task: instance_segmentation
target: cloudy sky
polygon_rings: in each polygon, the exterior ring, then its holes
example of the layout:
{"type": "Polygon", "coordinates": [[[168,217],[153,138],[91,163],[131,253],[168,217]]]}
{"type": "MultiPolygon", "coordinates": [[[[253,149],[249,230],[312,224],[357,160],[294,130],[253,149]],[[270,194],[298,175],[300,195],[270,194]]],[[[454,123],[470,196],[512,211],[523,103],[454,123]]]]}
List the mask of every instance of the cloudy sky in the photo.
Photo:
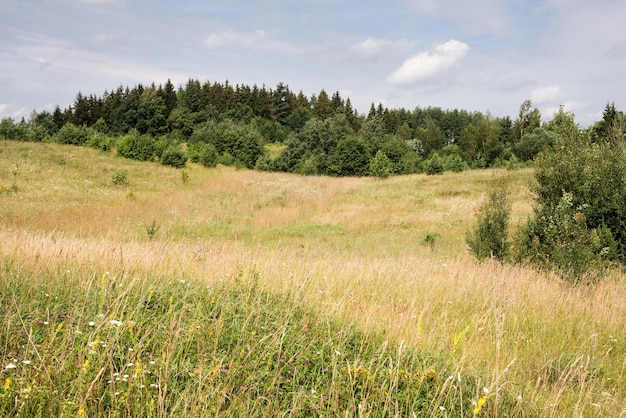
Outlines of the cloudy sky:
{"type": "Polygon", "coordinates": [[[576,115],[576,120],[585,126],[600,118],[606,102],[615,102],[617,108],[626,111],[626,2],[619,0],[391,0],[385,2],[366,0],[215,0],[211,1],[135,0],[2,0],[0,15],[0,117],[28,117],[34,108],[38,111],[71,104],[78,92],[99,95],[120,85],[163,83],[169,78],[175,85],[184,84],[189,78],[272,87],[282,81],[295,91],[302,90],[307,96],[325,89],[329,94],[338,90],[360,112],[366,114],[372,101],[394,109],[435,106],[485,112],[516,118],[521,102],[530,98],[547,121],[560,104],[576,115]]]}

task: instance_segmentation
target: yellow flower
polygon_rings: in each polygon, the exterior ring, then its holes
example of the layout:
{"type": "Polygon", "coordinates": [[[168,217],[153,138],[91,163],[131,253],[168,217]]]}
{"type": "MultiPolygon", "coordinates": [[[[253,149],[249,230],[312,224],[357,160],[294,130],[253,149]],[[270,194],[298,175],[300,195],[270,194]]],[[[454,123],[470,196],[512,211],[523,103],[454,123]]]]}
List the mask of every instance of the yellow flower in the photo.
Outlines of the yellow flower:
{"type": "Polygon", "coordinates": [[[476,415],[480,414],[480,413],[485,405],[487,400],[487,396],[483,396],[479,398],[475,405],[473,409],[473,414],[476,415]]]}
{"type": "Polygon", "coordinates": [[[434,379],[437,377],[437,373],[435,369],[433,368],[431,368],[427,370],[426,375],[429,379],[434,379]]]}
{"type": "Polygon", "coordinates": [[[84,417],[85,409],[84,411],[84,406],[81,406],[79,409],[77,414],[77,418],[82,418],[84,417]]]}
{"type": "Polygon", "coordinates": [[[12,380],[11,382],[11,378],[7,377],[3,386],[4,393],[5,392],[7,392],[10,387],[12,380]]]}
{"type": "Polygon", "coordinates": [[[138,377],[141,373],[142,369],[141,364],[138,359],[135,363],[134,376],[134,377],[138,377]]]}

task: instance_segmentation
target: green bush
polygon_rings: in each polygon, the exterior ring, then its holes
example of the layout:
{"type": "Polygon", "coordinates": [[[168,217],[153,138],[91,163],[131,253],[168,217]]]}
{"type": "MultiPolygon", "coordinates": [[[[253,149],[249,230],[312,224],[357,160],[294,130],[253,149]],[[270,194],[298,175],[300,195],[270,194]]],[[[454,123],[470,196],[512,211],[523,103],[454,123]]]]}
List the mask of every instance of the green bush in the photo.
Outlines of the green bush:
{"type": "Polygon", "coordinates": [[[206,167],[214,167],[217,165],[219,156],[217,150],[213,144],[203,144],[199,153],[199,157],[198,162],[206,167]]]}
{"type": "Polygon", "coordinates": [[[117,142],[117,154],[126,158],[142,161],[149,161],[153,159],[155,154],[155,140],[151,137],[146,135],[138,136],[133,134],[129,134],[119,138],[117,142]]]}
{"type": "Polygon", "coordinates": [[[27,140],[27,133],[26,128],[23,123],[15,123],[12,118],[3,118],[0,122],[0,137],[5,139],[16,140],[27,140]]]}
{"type": "Polygon", "coordinates": [[[579,138],[560,138],[555,151],[541,154],[536,160],[535,183],[533,188],[535,202],[533,214],[518,236],[518,250],[516,257],[518,261],[527,261],[545,268],[558,270],[567,279],[577,282],[585,277],[597,275],[598,267],[606,266],[608,261],[626,263],[626,161],[622,145],[611,145],[607,143],[593,143],[586,135],[579,138]]]}
{"type": "Polygon", "coordinates": [[[511,204],[509,200],[507,187],[504,179],[501,178],[493,181],[487,199],[479,208],[475,227],[466,234],[466,241],[472,254],[477,258],[481,260],[487,258],[495,258],[499,260],[503,260],[508,256],[510,248],[510,244],[508,240],[508,229],[511,210],[511,204]]]}
{"type": "Polygon", "coordinates": [[[444,161],[442,157],[437,153],[433,153],[429,159],[424,162],[424,171],[429,175],[442,174],[444,171],[444,161]]]}
{"type": "Polygon", "coordinates": [[[68,122],[52,137],[53,142],[62,144],[81,145],[85,145],[89,140],[94,133],[92,129],[84,126],[77,126],[73,124],[68,122]]]}
{"type": "Polygon", "coordinates": [[[444,170],[456,172],[461,172],[469,168],[468,164],[466,163],[460,155],[456,154],[451,154],[446,156],[443,163],[444,170]]]}
{"type": "Polygon", "coordinates": [[[187,161],[187,157],[184,151],[177,145],[171,145],[162,152],[160,160],[163,165],[167,165],[175,167],[180,168],[184,167],[187,161]]]}
{"type": "Polygon", "coordinates": [[[359,136],[351,135],[339,141],[332,157],[333,163],[331,171],[334,174],[341,176],[362,176],[366,175],[369,167],[370,155],[369,148],[363,139],[359,136]]]}
{"type": "Polygon", "coordinates": [[[111,151],[113,143],[110,137],[107,136],[103,133],[99,131],[94,131],[86,143],[87,146],[107,152],[111,151]]]}
{"type": "Polygon", "coordinates": [[[382,150],[378,150],[375,156],[371,159],[369,167],[369,171],[370,175],[381,178],[385,178],[389,177],[392,171],[392,165],[391,161],[387,156],[382,150]]]}
{"type": "Polygon", "coordinates": [[[124,171],[126,170],[115,173],[112,177],[112,181],[114,185],[123,185],[127,183],[127,171],[124,171]]]}

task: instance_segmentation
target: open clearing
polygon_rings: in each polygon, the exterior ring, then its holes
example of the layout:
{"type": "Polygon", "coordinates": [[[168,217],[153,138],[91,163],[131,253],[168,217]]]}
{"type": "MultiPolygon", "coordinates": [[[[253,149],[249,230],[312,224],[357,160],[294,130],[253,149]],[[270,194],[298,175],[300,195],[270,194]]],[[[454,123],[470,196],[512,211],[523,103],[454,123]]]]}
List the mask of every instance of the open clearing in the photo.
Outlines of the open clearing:
{"type": "MultiPolygon", "coordinates": [[[[183,172],[153,163],[138,163],[86,148],[4,141],[0,145],[0,307],[5,318],[0,349],[3,411],[23,415],[34,399],[45,398],[61,404],[58,414],[93,416],[106,410],[112,415],[285,415],[317,411],[320,415],[405,416],[417,407],[376,388],[352,390],[348,401],[340,390],[320,394],[324,373],[337,386],[342,367],[308,378],[319,386],[289,389],[290,408],[266,397],[245,398],[232,388],[240,382],[233,377],[218,382],[209,370],[233,370],[215,362],[221,351],[209,346],[217,329],[199,322],[193,326],[206,327],[202,336],[189,337],[180,357],[144,360],[164,364],[153,384],[160,389],[156,396],[140,395],[142,386],[111,388],[118,353],[103,347],[99,355],[91,353],[93,342],[111,338],[110,320],[145,325],[146,333],[165,340],[173,335],[160,329],[160,320],[179,311],[177,319],[164,322],[174,328],[200,299],[210,306],[214,293],[194,298],[181,283],[192,283],[195,289],[247,289],[246,282],[264,295],[287,295],[285,316],[301,308],[328,322],[384,339],[396,352],[409,349],[434,360],[425,366],[446,374],[421,411],[424,416],[472,416],[481,397],[487,404],[475,414],[510,416],[621,416],[626,413],[626,279],[617,272],[593,288],[570,288],[554,277],[519,267],[477,262],[467,253],[464,237],[493,177],[506,176],[510,185],[514,228],[531,210],[530,183],[533,171],[476,170],[437,176],[415,175],[380,179],[311,177],[189,165],[183,172]],[[182,401],[167,403],[167,364],[188,364],[186,372],[194,389],[178,393],[182,401]],[[68,310],[70,301],[84,301],[79,316],[51,318],[51,305],[68,310]],[[170,295],[146,317],[139,308],[152,300],[155,292],[170,295]],[[448,377],[468,384],[456,394],[445,390],[448,377]],[[115,185],[112,177],[125,171],[126,181],[115,185]],[[50,374],[55,366],[64,372],[56,381],[50,374]],[[51,288],[57,290],[55,302],[49,301],[51,288]],[[200,360],[202,352],[212,352],[211,359],[200,360]],[[193,409],[213,402],[215,408],[193,409]]],[[[400,387],[398,379],[363,377],[381,365],[373,362],[356,367],[358,358],[339,358],[356,388],[365,381],[400,387]]],[[[307,336],[293,336],[293,351],[308,350],[307,336]]],[[[149,338],[128,339],[133,351],[146,350],[149,338]]],[[[280,341],[280,333],[271,333],[263,341],[280,341]]],[[[232,360],[243,367],[257,357],[232,360]]],[[[146,363],[131,355],[127,362],[135,365],[146,363]]],[[[256,338],[262,330],[261,324],[247,335],[256,338]]],[[[242,305],[261,302],[251,295],[242,305]]],[[[331,342],[324,330],[315,335],[331,342]]],[[[237,306],[237,298],[223,300],[237,306]]]]}

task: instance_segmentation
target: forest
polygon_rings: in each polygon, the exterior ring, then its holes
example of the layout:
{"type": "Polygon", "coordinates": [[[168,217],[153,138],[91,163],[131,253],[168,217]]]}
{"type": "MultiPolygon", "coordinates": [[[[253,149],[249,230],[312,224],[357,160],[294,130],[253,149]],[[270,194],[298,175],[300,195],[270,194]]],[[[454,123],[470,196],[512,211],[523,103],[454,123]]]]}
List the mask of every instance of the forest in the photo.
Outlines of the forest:
{"type": "MultiPolygon", "coordinates": [[[[488,113],[417,106],[414,110],[388,108],[372,103],[367,114],[361,114],[354,109],[349,98],[344,99],[338,91],[330,95],[324,90],[308,97],[300,90],[297,94],[282,82],[273,88],[213,82],[190,79],[184,86],[175,87],[169,80],[164,84],[146,86],[139,84],[131,88],[120,86],[99,96],[78,94],[73,104],[63,109],[58,106],[52,111],[33,111],[29,119],[18,121],[5,117],[0,123],[0,137],[17,140],[42,141],[89,146],[106,151],[116,150],[119,156],[145,161],[158,160],[167,165],[183,167],[188,160],[211,167],[217,164],[268,171],[290,172],[308,175],[359,176],[371,175],[380,177],[424,172],[430,174],[474,168],[497,167],[515,168],[533,161],[540,151],[553,148],[559,131],[565,129],[583,131],[574,121],[574,115],[561,109],[548,121],[542,121],[542,116],[529,99],[521,104],[517,117],[495,117],[488,113]]],[[[606,105],[602,119],[584,131],[594,139],[624,135],[624,116],[612,103],[606,105]]]]}

